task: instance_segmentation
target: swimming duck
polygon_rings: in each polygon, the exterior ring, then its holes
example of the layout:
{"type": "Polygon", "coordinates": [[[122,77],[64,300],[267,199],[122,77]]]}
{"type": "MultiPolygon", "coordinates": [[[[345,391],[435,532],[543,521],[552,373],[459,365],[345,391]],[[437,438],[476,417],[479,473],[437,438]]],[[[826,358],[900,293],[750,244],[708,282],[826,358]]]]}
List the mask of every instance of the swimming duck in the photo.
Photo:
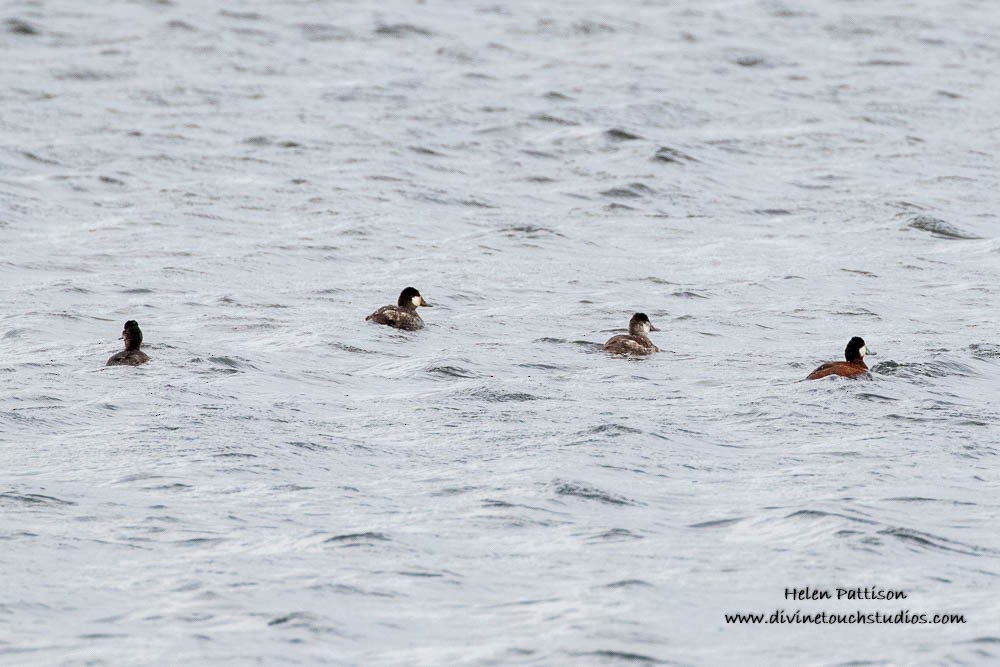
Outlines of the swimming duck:
{"type": "Polygon", "coordinates": [[[400,329],[411,331],[417,330],[423,327],[423,322],[416,310],[418,306],[431,307],[431,304],[426,302],[417,289],[408,286],[401,292],[396,305],[388,305],[380,308],[366,318],[366,320],[400,329]]]}
{"type": "Polygon", "coordinates": [[[869,354],[873,355],[877,353],[868,350],[865,341],[859,337],[853,337],[846,346],[845,353],[846,361],[827,362],[821,365],[805,378],[808,379],[817,379],[832,375],[851,378],[862,377],[870,377],[867,366],[864,361],[864,357],[869,354]]]}
{"type": "Polygon", "coordinates": [[[117,353],[108,359],[106,366],[121,365],[139,365],[149,361],[150,357],[139,349],[144,338],[136,320],[130,320],[125,322],[121,338],[124,340],[125,350],[117,353]]]}
{"type": "Polygon", "coordinates": [[[642,313],[634,313],[629,322],[629,335],[616,335],[605,343],[603,349],[608,352],[616,354],[648,355],[660,351],[653,343],[647,335],[650,331],[659,331],[651,323],[646,314],[642,313]]]}

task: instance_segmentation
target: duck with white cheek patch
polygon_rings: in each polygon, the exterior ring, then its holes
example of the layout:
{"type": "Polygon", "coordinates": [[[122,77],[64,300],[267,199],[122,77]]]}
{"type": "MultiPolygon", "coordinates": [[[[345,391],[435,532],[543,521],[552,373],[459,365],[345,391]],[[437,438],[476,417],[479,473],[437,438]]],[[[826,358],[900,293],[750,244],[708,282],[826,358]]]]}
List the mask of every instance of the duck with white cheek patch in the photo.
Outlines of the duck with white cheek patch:
{"type": "Polygon", "coordinates": [[[660,331],[654,327],[645,313],[636,313],[630,318],[628,335],[617,335],[608,340],[603,347],[604,351],[615,354],[638,355],[648,355],[660,351],[647,335],[650,331],[660,331]]]}
{"type": "Polygon", "coordinates": [[[808,380],[818,379],[832,375],[851,378],[871,377],[867,366],[864,361],[865,355],[876,355],[874,351],[869,351],[864,340],[859,337],[853,337],[849,342],[845,350],[846,361],[837,361],[824,363],[807,376],[808,380]]]}
{"type": "Polygon", "coordinates": [[[388,305],[380,308],[366,318],[367,321],[404,330],[413,331],[423,328],[423,321],[417,313],[417,306],[432,307],[424,299],[418,290],[412,287],[407,287],[401,292],[396,305],[388,305]]]}

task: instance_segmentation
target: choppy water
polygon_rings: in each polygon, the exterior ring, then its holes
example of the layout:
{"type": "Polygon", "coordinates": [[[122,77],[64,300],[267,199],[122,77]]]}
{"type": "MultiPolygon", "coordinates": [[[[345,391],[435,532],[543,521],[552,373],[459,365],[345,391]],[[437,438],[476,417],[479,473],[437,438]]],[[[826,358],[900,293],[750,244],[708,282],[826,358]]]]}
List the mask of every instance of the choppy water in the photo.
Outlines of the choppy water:
{"type": "Polygon", "coordinates": [[[1000,356],[996,165],[1000,12],[991,2],[712,1],[609,3],[26,1],[5,2],[0,19],[0,453],[0,662],[7,664],[915,664],[995,664],[1000,658],[998,483],[1000,356]],[[965,613],[960,626],[727,626],[723,614],[781,609],[965,613]],[[366,324],[363,317],[411,283],[432,302],[423,332],[404,334],[366,324]],[[837,358],[853,334],[878,351],[873,382],[799,382],[818,362],[837,358]],[[636,362],[604,356],[598,347],[639,309],[651,316],[663,354],[636,362]],[[906,589],[906,604],[786,602],[785,587],[906,589]],[[153,361],[142,368],[102,368],[126,319],[140,320],[153,361]]]}

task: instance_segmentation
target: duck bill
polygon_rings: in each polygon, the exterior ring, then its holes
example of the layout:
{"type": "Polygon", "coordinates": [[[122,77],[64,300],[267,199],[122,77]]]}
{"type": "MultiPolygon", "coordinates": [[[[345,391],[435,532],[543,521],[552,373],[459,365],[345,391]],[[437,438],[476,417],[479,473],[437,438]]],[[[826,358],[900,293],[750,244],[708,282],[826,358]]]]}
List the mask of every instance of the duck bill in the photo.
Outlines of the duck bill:
{"type": "Polygon", "coordinates": [[[433,307],[432,304],[428,303],[422,296],[421,299],[421,306],[424,307],[433,307]]]}
{"type": "Polygon", "coordinates": [[[650,325],[650,331],[657,331],[655,332],[662,331],[656,327],[652,325],[650,325]]]}

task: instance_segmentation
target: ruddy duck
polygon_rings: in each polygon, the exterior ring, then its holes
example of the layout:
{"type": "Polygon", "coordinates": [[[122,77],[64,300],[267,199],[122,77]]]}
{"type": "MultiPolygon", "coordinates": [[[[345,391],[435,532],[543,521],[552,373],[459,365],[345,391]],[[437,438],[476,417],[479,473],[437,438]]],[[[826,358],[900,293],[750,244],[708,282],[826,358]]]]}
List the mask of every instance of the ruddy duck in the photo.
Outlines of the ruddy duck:
{"type": "Polygon", "coordinates": [[[646,314],[642,313],[635,313],[629,321],[629,335],[616,335],[605,343],[603,349],[608,352],[616,354],[648,355],[660,351],[653,343],[647,335],[650,331],[659,331],[651,323],[646,314]]]}
{"type": "Polygon", "coordinates": [[[149,361],[150,357],[139,349],[144,338],[136,320],[130,320],[125,322],[121,338],[124,340],[125,350],[114,355],[108,359],[106,366],[121,365],[139,365],[149,361]]]}
{"type": "Polygon", "coordinates": [[[417,289],[408,286],[401,292],[396,305],[388,305],[380,308],[366,318],[366,320],[400,329],[411,331],[417,330],[423,327],[423,322],[416,310],[418,306],[431,307],[431,304],[426,302],[417,289]]]}
{"type": "Polygon", "coordinates": [[[867,366],[864,361],[864,357],[869,354],[873,355],[877,353],[868,350],[864,340],[859,337],[853,337],[849,342],[845,350],[846,361],[828,362],[823,364],[808,375],[806,379],[819,379],[831,375],[853,378],[860,377],[870,377],[867,366]]]}

